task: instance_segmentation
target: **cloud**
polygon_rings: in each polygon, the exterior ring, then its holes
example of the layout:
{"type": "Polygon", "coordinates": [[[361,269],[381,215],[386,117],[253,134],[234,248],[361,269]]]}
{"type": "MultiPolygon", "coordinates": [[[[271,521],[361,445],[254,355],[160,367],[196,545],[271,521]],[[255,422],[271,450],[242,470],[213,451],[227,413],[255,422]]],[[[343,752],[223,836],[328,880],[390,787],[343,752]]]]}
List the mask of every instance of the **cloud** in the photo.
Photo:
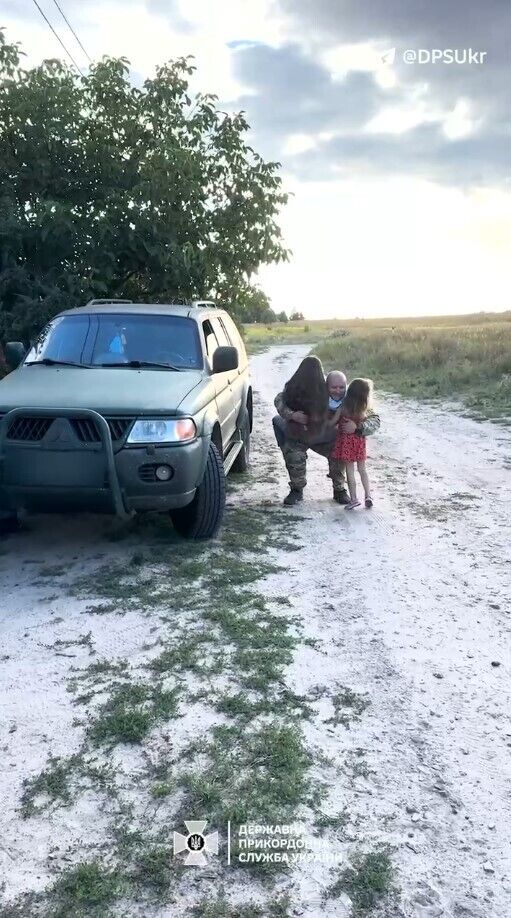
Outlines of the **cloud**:
{"type": "Polygon", "coordinates": [[[303,34],[305,29],[324,43],[332,44],[368,40],[387,40],[390,48],[394,39],[413,42],[420,39],[426,47],[463,47],[468,44],[473,47],[486,43],[505,49],[511,21],[511,9],[507,0],[493,0],[483,5],[477,0],[452,0],[447,4],[442,0],[430,0],[420,5],[397,0],[368,0],[363,5],[357,0],[315,0],[314,5],[307,0],[278,0],[280,9],[287,14],[289,26],[294,33],[303,34]]]}
{"type": "Polygon", "coordinates": [[[342,82],[333,80],[325,68],[310,58],[297,44],[274,48],[260,44],[242,45],[233,52],[233,66],[235,75],[244,86],[248,87],[249,93],[236,100],[236,107],[246,109],[248,119],[258,138],[271,155],[278,156],[292,136],[317,134],[349,128],[357,131],[375,115],[387,94],[377,84],[372,73],[351,71],[342,82]]]}
{"type": "Polygon", "coordinates": [[[501,109],[509,112],[507,84],[511,75],[511,59],[509,53],[509,36],[511,32],[511,4],[506,0],[492,0],[484,5],[478,0],[429,0],[421,5],[397,0],[368,0],[364,5],[355,0],[318,0],[312,5],[306,0],[279,0],[279,7],[287,13],[289,28],[292,34],[308,36],[312,44],[324,48],[356,41],[379,43],[383,49],[397,47],[396,66],[399,80],[404,82],[427,81],[433,90],[452,102],[461,92],[483,102],[493,112],[501,109]],[[402,52],[408,48],[419,49],[469,48],[488,52],[485,64],[457,65],[440,64],[430,65],[408,65],[402,62],[402,52]]]}
{"type": "Polygon", "coordinates": [[[511,169],[509,165],[509,144],[507,138],[483,135],[448,139],[438,124],[423,124],[401,134],[374,134],[366,133],[346,134],[334,138],[305,153],[300,153],[290,158],[287,165],[298,178],[309,181],[318,175],[334,178],[352,178],[363,175],[407,175],[453,185],[465,186],[491,184],[511,185],[511,169]]]}
{"type": "Polygon", "coordinates": [[[184,16],[181,11],[179,0],[145,0],[146,9],[149,14],[155,14],[165,18],[169,23],[173,30],[187,34],[192,34],[197,32],[197,26],[184,16]]]}
{"type": "Polygon", "coordinates": [[[508,37],[511,32],[511,5],[505,0],[494,0],[487,6],[473,0],[435,0],[419,5],[397,0],[371,0],[363,5],[357,0],[316,0],[278,0],[279,11],[285,15],[290,41],[277,48],[241,46],[234,52],[234,66],[241,82],[251,88],[252,96],[241,100],[263,150],[278,159],[284,154],[285,165],[300,177],[365,171],[416,175],[456,184],[508,182],[510,177],[507,151],[511,134],[511,98],[507,90],[511,77],[511,59],[508,52],[508,37]],[[405,64],[402,53],[407,49],[466,48],[487,52],[484,64],[405,64]],[[290,138],[296,135],[311,135],[332,131],[336,136],[293,155],[296,148],[290,138]],[[381,54],[396,46],[395,62],[390,68],[395,80],[381,81],[381,54]],[[343,70],[331,65],[337,59],[351,61],[343,70]],[[403,130],[385,129],[385,125],[398,124],[401,117],[403,130]],[[380,129],[366,130],[371,122],[380,129]]]}
{"type": "MultiPolygon", "coordinates": [[[[455,184],[509,182],[507,149],[511,133],[511,57],[508,53],[508,37],[511,32],[511,5],[508,0],[491,0],[484,5],[474,0],[430,0],[422,5],[398,0],[314,0],[253,0],[246,5],[224,0],[225,17],[219,18],[209,0],[108,0],[100,1],[66,0],[65,10],[92,57],[105,53],[126,54],[139,74],[150,74],[155,63],[184,54],[195,53],[198,70],[193,85],[219,94],[221,107],[244,110],[253,130],[253,145],[263,156],[282,161],[289,172],[304,178],[355,173],[409,174],[455,184]],[[471,48],[488,52],[484,65],[406,65],[401,57],[405,48],[471,48]],[[395,46],[396,60],[382,71],[381,54],[395,46]]],[[[19,24],[19,30],[9,29],[8,40],[28,37],[29,64],[37,57],[63,53],[32,4],[3,0],[5,18],[19,24]]],[[[52,21],[84,68],[87,63],[50,0],[40,0],[52,21]]]]}

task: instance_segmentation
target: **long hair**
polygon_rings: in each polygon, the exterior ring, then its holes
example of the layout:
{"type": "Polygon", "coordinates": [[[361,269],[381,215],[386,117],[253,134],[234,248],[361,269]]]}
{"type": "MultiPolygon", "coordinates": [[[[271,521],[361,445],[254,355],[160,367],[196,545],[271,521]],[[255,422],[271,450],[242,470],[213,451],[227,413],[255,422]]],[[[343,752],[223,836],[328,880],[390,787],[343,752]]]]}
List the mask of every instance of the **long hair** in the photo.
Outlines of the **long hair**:
{"type": "Polygon", "coordinates": [[[362,378],[355,378],[349,384],[347,390],[346,395],[343,401],[342,410],[345,415],[356,418],[364,418],[370,404],[373,384],[371,380],[362,378]]]}
{"type": "Polygon", "coordinates": [[[286,384],[284,390],[284,397],[286,405],[294,411],[303,411],[309,418],[308,428],[311,433],[311,428],[322,426],[327,416],[328,406],[328,394],[322,364],[317,356],[307,356],[301,363],[292,377],[286,384]]]}

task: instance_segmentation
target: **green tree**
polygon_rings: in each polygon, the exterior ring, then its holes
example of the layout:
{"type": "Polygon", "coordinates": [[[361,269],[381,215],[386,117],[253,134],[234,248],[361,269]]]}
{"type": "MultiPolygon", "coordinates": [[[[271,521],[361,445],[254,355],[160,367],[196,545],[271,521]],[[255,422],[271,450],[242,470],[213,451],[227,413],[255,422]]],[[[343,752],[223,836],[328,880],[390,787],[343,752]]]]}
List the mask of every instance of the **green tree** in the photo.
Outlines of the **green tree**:
{"type": "Polygon", "coordinates": [[[251,276],[260,264],[288,259],[277,223],[278,212],[287,199],[278,174],[279,163],[264,161],[246,142],[247,123],[243,112],[227,115],[216,108],[217,97],[210,94],[189,95],[189,78],[195,69],[189,58],[181,58],[158,68],[155,78],[146,80],[141,90],[130,83],[128,60],[105,58],[81,78],[59,60],[47,60],[34,69],[23,70],[19,45],[9,44],[0,30],[0,338],[14,337],[26,339],[60,309],[83,303],[91,297],[112,296],[161,301],[173,296],[219,298],[227,307],[248,295],[251,276]]]}
{"type": "Polygon", "coordinates": [[[304,317],[303,313],[299,311],[294,311],[290,316],[290,320],[293,321],[300,321],[304,319],[304,317]]]}
{"type": "Polygon", "coordinates": [[[240,289],[234,310],[243,322],[248,322],[269,323],[277,321],[277,316],[271,307],[269,298],[260,288],[252,285],[246,285],[245,289],[240,289]]]}

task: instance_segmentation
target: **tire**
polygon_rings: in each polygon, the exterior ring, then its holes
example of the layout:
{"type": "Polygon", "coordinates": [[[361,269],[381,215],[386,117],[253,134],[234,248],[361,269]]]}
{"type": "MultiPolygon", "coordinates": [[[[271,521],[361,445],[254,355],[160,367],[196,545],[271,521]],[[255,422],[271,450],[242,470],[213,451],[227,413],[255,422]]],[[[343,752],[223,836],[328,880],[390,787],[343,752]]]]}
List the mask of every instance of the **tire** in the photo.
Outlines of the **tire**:
{"type": "Polygon", "coordinates": [[[243,445],[232,466],[231,471],[235,473],[247,472],[250,462],[250,420],[247,412],[241,427],[241,432],[243,445]]]}
{"type": "Polygon", "coordinates": [[[0,535],[6,535],[18,531],[20,523],[17,511],[0,511],[0,535]]]}
{"type": "Polygon", "coordinates": [[[170,511],[170,515],[175,529],[182,536],[189,539],[202,540],[213,538],[217,533],[223,518],[225,503],[225,476],[222,458],[216,446],[211,442],[209,449],[204,476],[196,491],[193,501],[185,507],[170,511]]]}

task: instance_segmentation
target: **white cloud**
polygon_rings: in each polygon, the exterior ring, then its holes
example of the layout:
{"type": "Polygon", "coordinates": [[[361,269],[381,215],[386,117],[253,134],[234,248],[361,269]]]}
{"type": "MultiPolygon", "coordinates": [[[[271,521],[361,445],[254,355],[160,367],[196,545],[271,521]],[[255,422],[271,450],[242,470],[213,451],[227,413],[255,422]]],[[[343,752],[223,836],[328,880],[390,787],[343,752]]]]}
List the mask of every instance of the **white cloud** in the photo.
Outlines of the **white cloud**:
{"type": "Polygon", "coordinates": [[[286,155],[296,155],[314,148],[317,144],[317,139],[310,135],[302,134],[293,134],[288,137],[283,148],[283,153],[286,155]]]}
{"type": "Polygon", "coordinates": [[[411,108],[393,107],[386,107],[381,109],[378,113],[366,126],[366,131],[370,133],[385,133],[400,134],[412,129],[425,122],[438,120],[438,114],[428,114],[420,107],[411,108]]]}
{"type": "Polygon", "coordinates": [[[475,125],[475,121],[471,115],[471,106],[469,101],[464,99],[460,99],[452,111],[447,114],[443,124],[443,130],[445,134],[449,139],[453,140],[468,136],[474,131],[475,125]]]}

